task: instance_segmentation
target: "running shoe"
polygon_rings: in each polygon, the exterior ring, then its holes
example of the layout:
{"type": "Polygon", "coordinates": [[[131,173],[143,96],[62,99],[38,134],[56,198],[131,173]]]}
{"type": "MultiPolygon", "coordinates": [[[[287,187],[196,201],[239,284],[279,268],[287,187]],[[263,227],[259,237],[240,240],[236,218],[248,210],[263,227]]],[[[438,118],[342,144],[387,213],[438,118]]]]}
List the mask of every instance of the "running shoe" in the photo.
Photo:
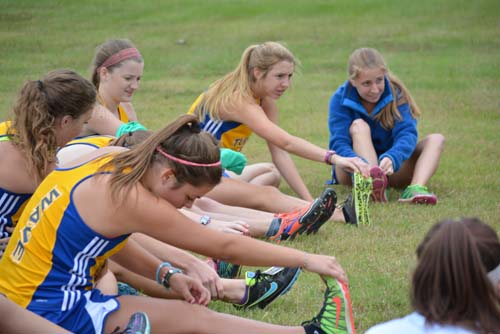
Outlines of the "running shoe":
{"type": "Polygon", "coordinates": [[[126,283],[121,282],[117,282],[118,288],[118,295],[132,295],[137,296],[144,295],[138,291],[138,290],[126,283]]]}
{"type": "Polygon", "coordinates": [[[351,302],[348,287],[341,282],[331,277],[321,276],[326,285],[326,287],[323,306],[318,314],[312,319],[301,324],[308,332],[312,332],[320,334],[356,334],[351,302]]]}
{"type": "Polygon", "coordinates": [[[142,312],[136,312],[131,316],[127,326],[124,331],[120,331],[118,326],[111,334],[150,334],[150,325],[148,315],[142,312]]]}
{"type": "Polygon", "coordinates": [[[214,269],[221,278],[233,279],[239,276],[241,270],[241,266],[236,264],[234,264],[221,260],[216,259],[208,258],[207,263],[214,268],[214,269]]]}
{"type": "Polygon", "coordinates": [[[344,217],[346,224],[355,225],[357,228],[358,224],[353,197],[351,192],[344,202],[342,206],[341,206],[344,217]]]}
{"type": "Polygon", "coordinates": [[[245,277],[247,288],[245,296],[245,301],[239,304],[232,304],[238,309],[249,309],[257,306],[262,309],[263,309],[277,298],[287,293],[296,281],[301,272],[300,268],[292,268],[272,267],[263,272],[259,270],[255,272],[246,272],[245,277]]]}
{"type": "Polygon", "coordinates": [[[318,221],[323,215],[323,206],[320,198],[313,201],[310,205],[302,209],[293,211],[289,213],[282,213],[275,216],[282,219],[281,224],[277,233],[268,239],[278,242],[279,243],[284,240],[288,239],[293,240],[296,236],[301,234],[318,221]]]}
{"type": "Polygon", "coordinates": [[[372,181],[371,177],[366,178],[358,173],[354,173],[353,178],[354,179],[352,193],[353,191],[353,197],[354,205],[356,216],[357,223],[360,225],[370,225],[369,208],[369,203],[370,195],[372,191],[372,181]]]}
{"type": "Polygon", "coordinates": [[[437,202],[437,196],[434,194],[429,192],[426,186],[415,184],[416,185],[411,185],[406,188],[397,202],[407,203],[420,204],[426,204],[435,205],[437,202]]]}
{"type": "Polygon", "coordinates": [[[372,190],[371,197],[372,201],[377,202],[386,203],[388,199],[387,198],[387,191],[388,181],[387,177],[381,168],[377,166],[375,166],[370,169],[370,175],[372,179],[372,190]]]}
{"type": "Polygon", "coordinates": [[[318,199],[322,208],[321,213],[317,220],[307,228],[307,233],[308,235],[312,233],[317,233],[319,229],[322,225],[328,221],[333,214],[336,207],[337,196],[335,191],[331,188],[326,188],[318,199]]]}

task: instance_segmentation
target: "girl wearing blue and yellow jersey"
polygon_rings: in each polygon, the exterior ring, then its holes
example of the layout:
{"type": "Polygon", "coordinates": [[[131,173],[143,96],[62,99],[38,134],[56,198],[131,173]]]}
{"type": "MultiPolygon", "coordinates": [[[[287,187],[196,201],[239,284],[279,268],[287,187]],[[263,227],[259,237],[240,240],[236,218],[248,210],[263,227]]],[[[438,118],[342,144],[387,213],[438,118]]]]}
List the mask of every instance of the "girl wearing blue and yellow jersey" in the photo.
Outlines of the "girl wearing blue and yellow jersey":
{"type": "MultiPolygon", "coordinates": [[[[89,118],[96,99],[96,93],[93,85],[75,72],[67,70],[58,70],[49,73],[41,80],[27,81],[21,90],[16,103],[13,108],[12,122],[0,123],[0,238],[8,238],[12,227],[15,225],[27,201],[43,178],[55,167],[57,147],[62,146],[80,132],[84,124],[89,118]]],[[[8,239],[1,239],[0,245],[5,245],[8,239]]],[[[0,257],[4,247],[0,246],[0,257]]]]}
{"type": "MultiPolygon", "coordinates": [[[[211,292],[212,299],[232,303],[238,307],[251,308],[257,306],[244,299],[249,294],[259,295],[254,291],[265,291],[261,289],[262,283],[251,285],[243,279],[233,279],[239,273],[239,266],[234,266],[234,270],[231,275],[217,268],[218,261],[207,266],[207,261],[202,260],[190,253],[164,243],[140,233],[135,233],[130,237],[136,242],[163,261],[167,261],[180,268],[188,275],[201,281],[206,288],[211,292]]],[[[254,236],[264,236],[271,227],[272,223],[275,219],[273,214],[253,211],[249,213],[243,208],[235,208],[238,214],[220,216],[215,213],[210,213],[210,217],[200,209],[193,210],[194,205],[188,209],[183,208],[182,213],[195,221],[204,222],[207,227],[225,232],[242,234],[247,231],[251,231],[254,236]],[[251,228],[244,223],[245,215],[250,219],[251,228]]],[[[72,140],[59,150],[57,154],[59,165],[63,166],[74,160],[98,149],[110,145],[130,148],[143,141],[151,135],[152,131],[134,131],[118,137],[98,135],[82,137],[72,140]]],[[[128,284],[137,290],[143,292],[149,296],[172,299],[177,297],[159,286],[152,280],[133,273],[112,261],[109,261],[110,272],[105,270],[100,278],[99,289],[104,288],[108,291],[116,291],[116,281],[128,284]]],[[[291,288],[300,272],[293,276],[284,271],[274,275],[267,275],[272,280],[280,280],[284,283],[284,275],[291,288]]],[[[267,300],[274,300],[271,295],[267,300]]]]}
{"type": "MultiPolygon", "coordinates": [[[[343,296],[338,289],[339,285],[333,277],[348,282],[345,273],[334,257],[307,253],[241,236],[222,233],[207,229],[188,219],[175,209],[184,206],[189,207],[196,198],[202,196],[221,180],[221,171],[218,146],[212,138],[200,130],[195,118],[185,115],[130,150],[109,147],[98,150],[84,161],[74,161],[72,165],[52,172],[36,190],[22,215],[0,265],[0,271],[8,270],[9,275],[0,275],[0,292],[15,302],[69,330],[79,333],[109,333],[119,325],[126,322],[131,314],[138,310],[145,311],[151,320],[151,332],[245,333],[332,333],[327,327],[336,325],[329,320],[337,307],[347,308],[347,304],[336,301],[343,296]],[[298,267],[323,275],[327,288],[324,306],[317,317],[302,326],[288,327],[264,323],[215,312],[205,307],[209,300],[209,293],[200,283],[158,259],[127,238],[135,232],[141,232],[171,245],[216,258],[229,259],[244,265],[298,267]],[[107,296],[94,288],[95,278],[106,259],[111,257],[117,262],[181,294],[185,300],[168,300],[137,296],[107,296]]],[[[347,314],[343,308],[338,314],[347,314]]]]}
{"type": "MultiPolygon", "coordinates": [[[[348,65],[349,80],[340,86],[331,98],[329,108],[330,148],[343,156],[359,157],[365,160],[370,167],[370,173],[373,179],[373,187],[372,198],[376,201],[387,202],[386,190],[387,186],[406,187],[399,200],[400,202],[415,203],[436,204],[438,198],[427,190],[426,184],[437,170],[444,144],[444,136],[440,134],[430,134],[418,142],[417,120],[420,111],[412,96],[401,80],[391,73],[383,57],[377,50],[370,48],[361,48],[354,51],[349,58],[348,65]]],[[[338,165],[333,168],[334,180],[342,184],[351,185],[351,175],[338,165]]]]}
{"type": "MultiPolygon", "coordinates": [[[[261,209],[272,212],[285,211],[304,206],[311,202],[313,198],[299,174],[289,153],[314,161],[341,166],[347,170],[360,172],[367,176],[368,172],[360,158],[345,158],[333,152],[321,148],[280,128],[278,124],[279,112],[276,102],[290,86],[292,77],[297,61],[291,52],[282,45],[275,42],[267,42],[262,44],[249,46],[244,52],[236,69],[211,85],[196,101],[190,109],[199,119],[204,130],[209,132],[219,139],[223,146],[240,150],[246,142],[249,136],[254,133],[266,140],[274,165],[290,186],[303,201],[277,194],[268,188],[248,187],[235,180],[225,179],[208,195],[223,204],[261,209]]],[[[335,220],[344,220],[342,213],[336,209],[335,220]]]]}
{"type": "Polygon", "coordinates": [[[95,54],[91,69],[92,83],[97,87],[99,104],[95,108],[92,116],[81,135],[83,136],[91,134],[113,135],[118,137],[122,134],[130,131],[141,130],[145,130],[145,127],[138,123],[137,115],[131,103],[132,98],[139,85],[142,75],[144,67],[144,61],[139,51],[129,40],[122,39],[109,40],[98,47],[95,54]]]}

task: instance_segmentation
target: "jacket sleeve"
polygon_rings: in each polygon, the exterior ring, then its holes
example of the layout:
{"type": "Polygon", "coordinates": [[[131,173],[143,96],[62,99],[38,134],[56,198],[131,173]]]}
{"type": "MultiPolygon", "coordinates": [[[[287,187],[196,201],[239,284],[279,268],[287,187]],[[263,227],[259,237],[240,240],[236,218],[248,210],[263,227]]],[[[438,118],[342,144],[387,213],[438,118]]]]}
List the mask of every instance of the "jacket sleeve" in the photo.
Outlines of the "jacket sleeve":
{"type": "Polygon", "coordinates": [[[396,122],[392,130],[393,144],[391,148],[379,156],[380,161],[385,157],[389,157],[393,163],[394,172],[397,172],[405,161],[409,159],[416,147],[418,137],[417,126],[417,121],[411,115],[409,104],[405,103],[397,107],[403,119],[396,122]]]}
{"type": "Polygon", "coordinates": [[[338,154],[343,157],[356,157],[357,155],[352,148],[352,139],[349,132],[349,128],[354,119],[353,112],[348,108],[341,105],[341,98],[342,94],[340,88],[332,97],[330,101],[329,108],[328,124],[330,133],[329,148],[338,154]]]}

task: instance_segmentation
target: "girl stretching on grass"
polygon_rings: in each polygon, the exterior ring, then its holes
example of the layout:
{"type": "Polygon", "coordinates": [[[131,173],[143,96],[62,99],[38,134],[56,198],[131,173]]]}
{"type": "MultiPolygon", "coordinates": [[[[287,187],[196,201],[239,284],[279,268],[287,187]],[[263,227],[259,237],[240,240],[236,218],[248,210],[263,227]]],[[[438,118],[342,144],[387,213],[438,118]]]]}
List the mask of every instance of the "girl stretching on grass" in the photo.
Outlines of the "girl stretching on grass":
{"type": "MultiPolygon", "coordinates": [[[[390,186],[397,187],[406,187],[398,202],[433,204],[437,204],[437,197],[428,191],[426,184],[437,169],[443,148],[445,138],[440,134],[432,134],[417,142],[418,135],[416,118],[420,115],[420,110],[404,84],[390,72],[382,56],[376,49],[362,48],[354,51],[349,58],[348,67],[349,79],[335,92],[330,101],[329,112],[330,148],[342,156],[362,158],[369,166],[373,184],[372,199],[379,202],[387,202],[386,188],[390,186]]],[[[336,163],[332,171],[334,181],[343,184],[351,184],[352,180],[351,173],[336,163]]]]}
{"type": "Polygon", "coordinates": [[[12,232],[26,203],[40,182],[56,165],[56,149],[64,145],[80,132],[85,122],[89,119],[96,100],[96,93],[92,84],[76,73],[68,70],[58,70],[48,73],[43,79],[27,81],[20,91],[12,113],[12,121],[0,122],[0,258],[12,232]]]}
{"type": "Polygon", "coordinates": [[[347,334],[353,316],[349,311],[348,294],[343,294],[345,286],[331,277],[347,283],[347,276],[334,257],[307,253],[236,235],[223,233],[204,228],[183,216],[175,209],[190,203],[207,192],[220,181],[221,172],[218,147],[210,137],[199,130],[193,117],[184,116],[131,149],[108,147],[96,151],[93,158],[89,156],[63,169],[56,169],[42,182],[26,207],[0,264],[0,270],[6,270],[12,274],[0,276],[0,292],[21,306],[25,307],[67,329],[79,333],[111,332],[138,310],[145,311],[150,319],[152,332],[192,333],[333,333],[339,330],[347,334]],[[127,241],[129,234],[141,232],[169,244],[209,256],[248,265],[298,267],[321,274],[327,285],[323,308],[315,318],[301,326],[289,327],[264,323],[215,312],[205,307],[210,298],[209,292],[197,281],[186,276],[168,264],[160,261],[131,240],[127,241]],[[95,276],[105,261],[111,257],[120,264],[148,277],[154,277],[158,283],[181,294],[186,301],[160,299],[136,296],[108,296],[93,287],[95,276]],[[334,320],[336,314],[343,318],[339,321],[334,320]],[[345,302],[336,303],[339,298],[345,302]]]}
{"type": "MultiPolygon", "coordinates": [[[[189,112],[198,116],[205,131],[209,132],[220,141],[221,146],[240,151],[253,131],[267,142],[273,161],[272,171],[276,166],[279,177],[283,176],[290,186],[303,199],[309,202],[313,199],[288,153],[294,154],[307,159],[328,164],[335,164],[347,170],[368,176],[368,170],[365,163],[358,157],[346,158],[334,152],[323,149],[303,139],[290,134],[278,126],[279,111],[276,102],[285,92],[291,84],[291,80],[297,61],[291,52],[281,44],[274,42],[267,42],[262,44],[249,46],[244,52],[236,69],[211,85],[206,92],[200,95],[191,108],[189,112]]],[[[225,179],[208,194],[209,197],[227,205],[256,208],[252,202],[261,198],[270,198],[265,193],[272,193],[271,187],[250,187],[232,176],[225,179]]],[[[332,220],[346,221],[341,210],[335,210],[332,220]]],[[[266,204],[270,206],[278,202],[266,200],[266,204]]],[[[266,183],[276,185],[276,181],[266,183]]],[[[267,211],[274,211],[266,209],[258,208],[267,211]]]]}

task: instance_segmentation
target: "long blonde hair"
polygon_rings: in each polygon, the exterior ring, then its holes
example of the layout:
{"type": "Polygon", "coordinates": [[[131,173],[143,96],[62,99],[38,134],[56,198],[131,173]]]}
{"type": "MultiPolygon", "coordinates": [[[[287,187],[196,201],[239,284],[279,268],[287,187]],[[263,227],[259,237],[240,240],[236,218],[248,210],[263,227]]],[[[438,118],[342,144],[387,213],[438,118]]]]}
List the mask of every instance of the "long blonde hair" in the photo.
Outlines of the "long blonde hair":
{"type": "Polygon", "coordinates": [[[349,58],[348,65],[348,71],[349,79],[353,80],[356,79],[360,72],[369,69],[382,69],[389,80],[391,90],[393,97],[393,101],[382,109],[382,111],[376,115],[375,119],[381,122],[382,126],[386,129],[393,129],[395,120],[401,120],[401,115],[397,106],[407,103],[410,105],[410,111],[413,118],[420,116],[420,109],[412,97],[409,91],[400,79],[395,76],[389,69],[383,57],[376,49],[370,48],[361,48],[354,51],[349,58]]]}
{"type": "Polygon", "coordinates": [[[194,113],[202,120],[205,118],[205,113],[209,113],[211,118],[218,119],[221,108],[229,106],[235,101],[253,100],[253,93],[250,85],[256,81],[253,70],[256,68],[263,72],[265,77],[274,65],[282,61],[288,61],[294,65],[298,65],[298,61],[294,56],[286,47],[277,42],[266,42],[261,44],[251,45],[244,51],[237,68],[220,79],[214,82],[204,94],[200,102],[195,109],[194,113]]]}
{"type": "Polygon", "coordinates": [[[50,172],[51,167],[56,161],[57,140],[56,135],[55,123],[58,118],[68,115],[75,119],[87,112],[93,107],[96,101],[96,93],[94,85],[74,71],[68,70],[56,70],[48,73],[42,80],[27,81],[19,93],[16,103],[13,108],[13,121],[8,133],[13,143],[23,154],[26,158],[29,173],[39,182],[50,172]]]}
{"type": "Polygon", "coordinates": [[[208,164],[218,162],[220,158],[220,153],[217,142],[213,136],[206,132],[201,131],[199,123],[194,115],[183,115],[162,129],[154,133],[140,143],[134,146],[129,150],[118,154],[100,168],[100,171],[111,170],[111,193],[114,200],[118,199],[119,195],[124,189],[129,190],[137,184],[154,163],[164,163],[173,169],[178,184],[188,183],[194,186],[205,185],[215,185],[220,182],[222,171],[221,165],[213,167],[193,166],[177,162],[162,155],[157,149],[158,148],[174,157],[196,163],[208,164]]]}

